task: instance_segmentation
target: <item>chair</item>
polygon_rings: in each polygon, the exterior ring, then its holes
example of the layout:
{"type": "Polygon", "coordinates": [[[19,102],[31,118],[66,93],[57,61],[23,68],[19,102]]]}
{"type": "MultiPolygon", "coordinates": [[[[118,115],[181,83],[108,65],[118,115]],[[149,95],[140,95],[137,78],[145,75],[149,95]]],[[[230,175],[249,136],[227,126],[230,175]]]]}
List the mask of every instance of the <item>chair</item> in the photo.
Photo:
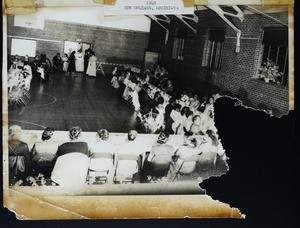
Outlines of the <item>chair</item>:
{"type": "Polygon", "coordinates": [[[176,168],[178,168],[177,173],[176,172],[173,182],[177,177],[177,181],[179,179],[181,179],[187,180],[194,179],[195,173],[196,165],[193,165],[198,162],[200,158],[200,156],[199,154],[195,154],[188,157],[184,158],[182,162],[177,165],[180,166],[176,168]],[[188,164],[192,164],[192,166],[188,167],[187,166],[188,164]],[[190,170],[187,169],[191,167],[191,169],[190,170]],[[195,163],[190,163],[193,162],[195,163]],[[186,171],[188,170],[188,172],[186,171]]]}
{"type": "Polygon", "coordinates": [[[211,176],[215,173],[216,162],[217,158],[217,153],[213,152],[208,152],[204,153],[199,156],[199,160],[197,161],[195,170],[202,179],[206,179],[211,176]]]}
{"type": "Polygon", "coordinates": [[[87,178],[87,183],[90,184],[104,184],[109,182],[109,177],[113,171],[112,169],[114,166],[114,155],[110,153],[96,153],[94,154],[93,154],[91,159],[88,173],[87,178]]]}
{"type": "Polygon", "coordinates": [[[141,156],[134,154],[120,154],[117,159],[116,172],[115,176],[115,180],[116,182],[127,183],[133,183],[136,181],[137,181],[135,177],[139,173],[141,169],[141,156]],[[120,172],[127,177],[123,178],[120,181],[118,174],[120,172]],[[137,164],[138,166],[138,172],[136,172],[135,167],[137,164]],[[126,170],[122,170],[124,166],[128,166],[124,169],[126,170]],[[130,169],[130,166],[133,167],[131,171],[130,169]],[[126,171],[128,172],[130,173],[126,173],[126,171]],[[118,170],[121,169],[121,171],[118,170]],[[126,163],[127,160],[127,165],[126,163]],[[126,169],[127,167],[127,171],[126,169]]]}
{"type": "Polygon", "coordinates": [[[166,156],[161,156],[158,155],[154,156],[151,162],[150,175],[156,177],[162,177],[167,176],[168,172],[170,168],[170,166],[171,158],[170,158],[166,156]]]}

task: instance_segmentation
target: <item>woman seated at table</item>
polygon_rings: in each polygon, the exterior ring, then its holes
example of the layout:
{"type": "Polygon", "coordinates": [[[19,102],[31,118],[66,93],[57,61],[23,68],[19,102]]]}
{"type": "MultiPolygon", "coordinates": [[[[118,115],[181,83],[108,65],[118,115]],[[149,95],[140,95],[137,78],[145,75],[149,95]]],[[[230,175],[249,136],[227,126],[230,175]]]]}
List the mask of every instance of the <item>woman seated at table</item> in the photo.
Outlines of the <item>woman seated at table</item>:
{"type": "Polygon", "coordinates": [[[133,88],[129,87],[129,96],[131,97],[132,101],[132,103],[136,112],[139,112],[140,108],[140,105],[138,93],[136,89],[137,86],[136,86],[132,89],[133,88]]]}
{"type": "Polygon", "coordinates": [[[155,121],[157,124],[157,129],[161,129],[159,128],[163,127],[164,121],[164,115],[165,111],[164,104],[164,99],[163,97],[159,97],[156,103],[156,106],[152,109],[152,113],[155,113],[156,114],[155,121]]]}
{"type": "Polygon", "coordinates": [[[172,157],[174,153],[175,149],[172,145],[168,145],[167,143],[169,139],[169,134],[166,132],[161,132],[158,137],[156,144],[153,145],[150,152],[148,156],[145,160],[143,170],[143,176],[146,176],[148,182],[155,182],[167,176],[168,172],[169,172],[170,164],[172,161],[172,157]]]}
{"type": "Polygon", "coordinates": [[[145,153],[144,146],[136,140],[137,135],[138,135],[137,131],[131,129],[128,133],[126,142],[122,144],[119,145],[117,151],[117,163],[115,177],[115,182],[120,183],[129,179],[133,181],[135,180],[139,180],[138,173],[140,171],[141,163],[141,156],[142,158],[144,151],[145,153]]]}
{"type": "Polygon", "coordinates": [[[66,187],[83,185],[86,183],[86,179],[88,171],[89,163],[90,159],[89,158],[89,149],[87,143],[79,140],[81,135],[82,131],[80,127],[76,126],[71,128],[69,132],[69,136],[71,141],[60,145],[56,154],[57,159],[54,166],[51,177],[52,181],[61,186],[68,186],[66,187]]]}
{"type": "MultiPolygon", "coordinates": [[[[172,130],[173,130],[175,134],[180,135],[184,134],[184,132],[183,125],[186,119],[187,119],[186,114],[186,113],[189,109],[189,108],[185,106],[186,107],[181,108],[180,113],[181,114],[177,116],[176,119],[172,125],[172,130]]],[[[173,117],[173,114],[172,115],[173,117]]]]}
{"type": "Polygon", "coordinates": [[[58,149],[59,145],[59,143],[51,139],[53,135],[54,131],[54,129],[47,127],[42,134],[42,138],[41,136],[42,141],[38,142],[35,143],[32,149],[31,154],[33,173],[37,174],[42,173],[43,173],[46,178],[50,177],[51,173],[53,169],[56,158],[56,153],[58,149]]]}
{"type": "Polygon", "coordinates": [[[198,98],[198,96],[199,95],[195,94],[194,95],[190,100],[189,107],[194,111],[195,111],[199,108],[200,104],[200,102],[198,98]]]}
{"type": "Polygon", "coordinates": [[[154,106],[154,102],[150,96],[151,90],[147,84],[145,84],[142,89],[139,93],[138,96],[139,96],[139,100],[141,108],[140,112],[144,115],[145,114],[149,113],[153,107],[154,106]]]}
{"type": "Polygon", "coordinates": [[[194,114],[192,110],[191,111],[190,109],[186,111],[185,116],[186,117],[183,122],[182,124],[183,126],[183,132],[191,131],[190,130],[193,123],[193,114],[194,114]]]}
{"type": "Polygon", "coordinates": [[[124,80],[123,83],[125,86],[122,96],[123,99],[127,101],[129,98],[129,93],[130,95],[129,91],[130,85],[131,84],[130,77],[130,72],[127,72],[124,80]]]}
{"type": "Polygon", "coordinates": [[[220,156],[225,156],[226,158],[225,152],[220,142],[219,141],[217,136],[215,132],[211,130],[207,130],[206,134],[202,137],[202,142],[198,147],[200,151],[204,154],[205,153],[209,153],[211,152],[216,153],[220,156]]]}
{"type": "Polygon", "coordinates": [[[21,127],[17,126],[18,125],[14,125],[9,128],[9,138],[8,142],[9,156],[9,185],[26,185],[26,179],[31,173],[31,162],[29,149],[27,143],[23,142],[21,139],[21,127]]]}
{"type": "Polygon", "coordinates": [[[202,120],[200,116],[201,115],[195,115],[193,118],[193,122],[191,126],[190,131],[192,131],[194,134],[199,135],[204,135],[204,134],[206,131],[206,129],[204,129],[202,120]]]}
{"type": "Polygon", "coordinates": [[[198,141],[195,136],[193,132],[189,131],[184,134],[184,141],[183,145],[178,148],[175,153],[173,158],[174,160],[171,171],[172,175],[170,176],[172,181],[173,181],[180,178],[180,175],[185,175],[192,174],[196,167],[196,163],[201,153],[199,150],[198,145],[198,141]]]}

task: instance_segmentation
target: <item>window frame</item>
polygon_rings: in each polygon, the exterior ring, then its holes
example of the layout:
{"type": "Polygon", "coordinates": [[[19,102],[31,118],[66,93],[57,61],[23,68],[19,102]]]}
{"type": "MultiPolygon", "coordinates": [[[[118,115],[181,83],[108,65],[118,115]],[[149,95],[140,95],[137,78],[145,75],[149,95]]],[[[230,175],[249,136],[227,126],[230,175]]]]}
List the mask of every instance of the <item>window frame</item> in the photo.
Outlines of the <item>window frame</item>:
{"type": "Polygon", "coordinates": [[[222,59],[225,40],[226,27],[221,27],[219,28],[209,28],[204,50],[203,55],[202,66],[217,70],[221,69],[222,65],[222,59]],[[217,32],[220,31],[220,35],[216,35],[216,31],[217,32]]]}
{"type": "Polygon", "coordinates": [[[172,53],[172,59],[182,61],[184,60],[184,55],[185,39],[183,38],[179,38],[175,37],[174,39],[172,53]]]}
{"type": "MultiPolygon", "coordinates": [[[[33,39],[26,39],[16,38],[12,38],[11,40],[10,55],[14,55],[23,56],[28,55],[30,57],[35,57],[36,55],[37,45],[37,41],[33,39]],[[30,41],[28,42],[34,43],[34,51],[31,53],[20,53],[20,50],[18,53],[12,52],[14,51],[13,46],[13,45],[17,44],[13,42],[15,41],[15,40],[24,41],[22,42],[30,41]],[[35,53],[32,55],[30,54],[35,53]]],[[[24,44],[21,46],[29,46],[24,44]]]]}
{"type": "MultiPolygon", "coordinates": [[[[274,31],[282,29],[283,32],[285,28],[277,27],[265,27],[262,34],[261,50],[260,55],[261,55],[259,63],[259,70],[257,73],[259,74],[260,69],[267,60],[269,59],[275,62],[276,66],[282,67],[282,70],[279,70],[280,73],[281,71],[283,75],[279,82],[279,84],[283,86],[287,86],[288,82],[289,72],[289,48],[287,43],[286,45],[273,43],[264,44],[265,34],[266,29],[270,30],[274,30],[274,31]],[[284,56],[284,60],[278,65],[278,63],[280,55],[280,49],[284,49],[284,54],[280,57],[284,56]],[[271,54],[272,48],[273,50],[275,49],[276,54],[271,54]],[[272,55],[271,57],[270,59],[270,55],[272,55]],[[268,51],[265,50],[268,49],[268,51]]],[[[287,41],[288,39],[288,33],[287,35],[287,41]]]]}

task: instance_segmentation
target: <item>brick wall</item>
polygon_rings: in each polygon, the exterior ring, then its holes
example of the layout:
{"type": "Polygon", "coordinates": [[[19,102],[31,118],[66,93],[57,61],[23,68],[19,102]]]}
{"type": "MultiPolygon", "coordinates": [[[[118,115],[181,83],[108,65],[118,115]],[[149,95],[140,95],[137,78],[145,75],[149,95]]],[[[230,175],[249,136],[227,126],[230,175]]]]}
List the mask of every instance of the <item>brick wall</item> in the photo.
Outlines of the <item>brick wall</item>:
{"type": "MultiPolygon", "coordinates": [[[[161,60],[161,64],[165,65],[178,84],[188,86],[198,90],[201,93],[211,93],[214,91],[219,91],[228,93],[240,98],[246,104],[255,107],[263,107],[267,109],[274,109],[277,113],[281,114],[288,111],[288,88],[284,86],[259,81],[251,78],[256,74],[261,62],[261,53],[262,47],[261,43],[263,30],[264,27],[281,27],[282,25],[258,14],[246,14],[243,23],[237,19],[233,19],[234,24],[242,31],[240,52],[235,54],[236,38],[236,32],[231,28],[218,16],[210,10],[197,12],[200,21],[197,25],[193,22],[189,23],[198,31],[195,35],[189,28],[185,44],[184,57],[184,61],[172,60],[171,56],[174,36],[176,28],[185,26],[179,19],[173,18],[170,27],[170,37],[167,45],[162,45],[162,35],[158,31],[160,26],[152,20],[150,32],[149,48],[159,47],[160,51],[163,55],[161,60]],[[214,27],[226,27],[226,32],[221,61],[221,69],[213,70],[206,67],[202,67],[205,54],[209,28],[214,27]]],[[[269,15],[287,23],[287,13],[273,13],[269,15]]]]}
{"type": "Polygon", "coordinates": [[[142,65],[144,57],[144,53],[148,46],[149,33],[125,30],[113,29],[96,26],[91,26],[87,25],[63,22],[50,20],[46,20],[44,29],[34,29],[14,26],[14,16],[8,16],[8,52],[10,55],[11,41],[11,36],[16,36],[27,37],[37,39],[37,45],[36,54],[46,53],[50,60],[58,52],[63,53],[64,41],[74,41],[78,38],[82,39],[82,42],[91,43],[94,51],[99,61],[111,61],[123,63],[138,64],[142,65]]]}

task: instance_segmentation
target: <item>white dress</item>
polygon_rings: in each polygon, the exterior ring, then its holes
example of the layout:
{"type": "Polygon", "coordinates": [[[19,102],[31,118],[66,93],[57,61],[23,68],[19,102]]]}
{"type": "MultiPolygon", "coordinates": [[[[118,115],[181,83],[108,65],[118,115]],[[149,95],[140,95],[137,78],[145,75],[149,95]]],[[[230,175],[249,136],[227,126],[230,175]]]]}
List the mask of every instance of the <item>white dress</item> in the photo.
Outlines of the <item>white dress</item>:
{"type": "Polygon", "coordinates": [[[83,72],[84,70],[84,63],[83,54],[81,53],[76,53],[76,59],[75,64],[76,72],[83,72]]]}
{"type": "Polygon", "coordinates": [[[132,98],[132,102],[135,108],[135,111],[138,111],[140,109],[140,105],[139,98],[138,94],[136,90],[135,90],[131,92],[130,91],[130,95],[132,98]]]}
{"type": "Polygon", "coordinates": [[[111,80],[111,86],[115,89],[117,89],[121,86],[119,86],[119,82],[116,76],[113,76],[111,80]]]}
{"type": "Polygon", "coordinates": [[[87,75],[91,76],[96,77],[96,62],[97,60],[96,56],[91,56],[89,59],[89,61],[87,71],[87,75]]]}
{"type": "Polygon", "coordinates": [[[63,62],[63,71],[66,72],[67,72],[68,66],[68,57],[64,57],[62,58],[63,62]]]}

